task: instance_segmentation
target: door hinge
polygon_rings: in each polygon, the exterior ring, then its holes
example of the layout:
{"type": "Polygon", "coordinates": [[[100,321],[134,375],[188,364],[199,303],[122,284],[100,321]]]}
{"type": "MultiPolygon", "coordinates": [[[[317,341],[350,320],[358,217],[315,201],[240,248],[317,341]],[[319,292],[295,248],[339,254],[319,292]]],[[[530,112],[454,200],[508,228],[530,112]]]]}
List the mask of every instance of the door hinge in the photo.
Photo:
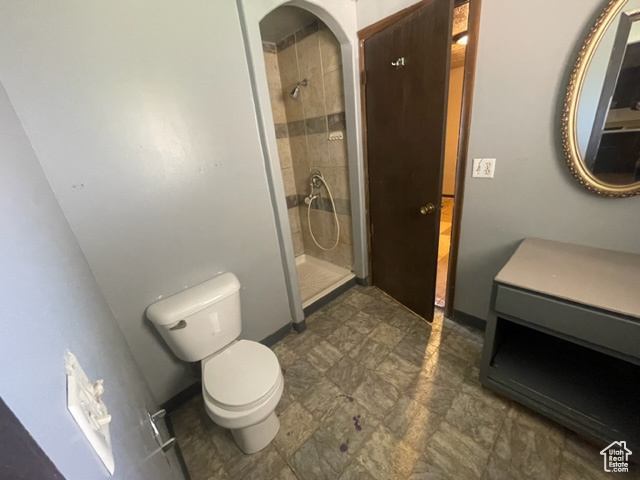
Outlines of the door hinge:
{"type": "Polygon", "coordinates": [[[367,73],[366,69],[361,71],[361,85],[366,85],[367,81],[367,73]]]}

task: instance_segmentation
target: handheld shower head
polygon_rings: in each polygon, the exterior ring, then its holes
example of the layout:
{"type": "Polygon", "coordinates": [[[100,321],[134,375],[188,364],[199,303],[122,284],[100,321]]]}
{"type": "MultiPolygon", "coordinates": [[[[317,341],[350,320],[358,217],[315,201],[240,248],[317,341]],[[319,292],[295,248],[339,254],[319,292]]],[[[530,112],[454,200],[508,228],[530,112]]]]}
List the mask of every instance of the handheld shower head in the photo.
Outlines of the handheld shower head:
{"type": "Polygon", "coordinates": [[[299,97],[300,91],[300,86],[302,86],[306,87],[307,85],[307,79],[303,79],[302,81],[298,82],[294,88],[289,92],[289,96],[296,101],[299,97]]]}

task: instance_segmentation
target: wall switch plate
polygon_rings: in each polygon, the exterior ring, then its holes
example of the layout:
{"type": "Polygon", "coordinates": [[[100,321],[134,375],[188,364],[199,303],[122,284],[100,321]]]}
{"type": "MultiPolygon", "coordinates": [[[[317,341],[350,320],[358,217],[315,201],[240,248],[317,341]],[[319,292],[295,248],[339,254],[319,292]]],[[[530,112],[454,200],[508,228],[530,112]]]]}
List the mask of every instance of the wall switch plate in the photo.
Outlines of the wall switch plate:
{"type": "Polygon", "coordinates": [[[496,158],[473,158],[473,169],[472,176],[476,178],[494,178],[495,166],[496,158]]]}
{"type": "Polygon", "coordinates": [[[343,139],[343,133],[340,131],[329,132],[329,140],[339,140],[343,139]]]}
{"type": "Polygon", "coordinates": [[[67,350],[64,355],[65,365],[65,372],[67,376],[67,408],[109,472],[113,475],[115,467],[111,443],[109,428],[111,417],[100,397],[104,391],[102,379],[91,383],[75,356],[67,350]]]}

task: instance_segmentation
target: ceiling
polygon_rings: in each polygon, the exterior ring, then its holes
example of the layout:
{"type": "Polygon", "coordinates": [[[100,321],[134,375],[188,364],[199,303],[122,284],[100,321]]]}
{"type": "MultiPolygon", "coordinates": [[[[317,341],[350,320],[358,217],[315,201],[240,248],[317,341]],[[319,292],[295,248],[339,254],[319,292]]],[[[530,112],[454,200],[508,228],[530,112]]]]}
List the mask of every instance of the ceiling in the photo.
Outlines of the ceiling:
{"type": "MultiPolygon", "coordinates": [[[[462,4],[454,9],[452,35],[456,36],[456,34],[467,30],[468,26],[468,21],[469,3],[462,4]]],[[[451,57],[451,69],[459,68],[464,66],[464,62],[466,50],[466,45],[452,44],[451,57]]]]}
{"type": "Polygon", "coordinates": [[[298,30],[314,22],[317,17],[311,13],[301,8],[289,6],[283,6],[277,8],[265,16],[260,23],[260,29],[263,42],[264,41],[276,43],[298,30]]]}

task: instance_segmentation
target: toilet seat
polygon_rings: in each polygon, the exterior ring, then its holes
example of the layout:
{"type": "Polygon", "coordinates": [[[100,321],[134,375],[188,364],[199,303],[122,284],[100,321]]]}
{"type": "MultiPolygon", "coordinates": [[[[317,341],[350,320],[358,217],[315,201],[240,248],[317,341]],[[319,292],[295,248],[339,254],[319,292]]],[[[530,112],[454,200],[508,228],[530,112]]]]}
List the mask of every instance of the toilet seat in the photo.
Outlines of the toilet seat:
{"type": "Polygon", "coordinates": [[[256,342],[245,340],[239,340],[224,350],[204,360],[202,375],[203,389],[211,403],[224,410],[231,411],[242,411],[249,410],[262,403],[280,387],[282,375],[277,357],[269,348],[256,342]]]}

